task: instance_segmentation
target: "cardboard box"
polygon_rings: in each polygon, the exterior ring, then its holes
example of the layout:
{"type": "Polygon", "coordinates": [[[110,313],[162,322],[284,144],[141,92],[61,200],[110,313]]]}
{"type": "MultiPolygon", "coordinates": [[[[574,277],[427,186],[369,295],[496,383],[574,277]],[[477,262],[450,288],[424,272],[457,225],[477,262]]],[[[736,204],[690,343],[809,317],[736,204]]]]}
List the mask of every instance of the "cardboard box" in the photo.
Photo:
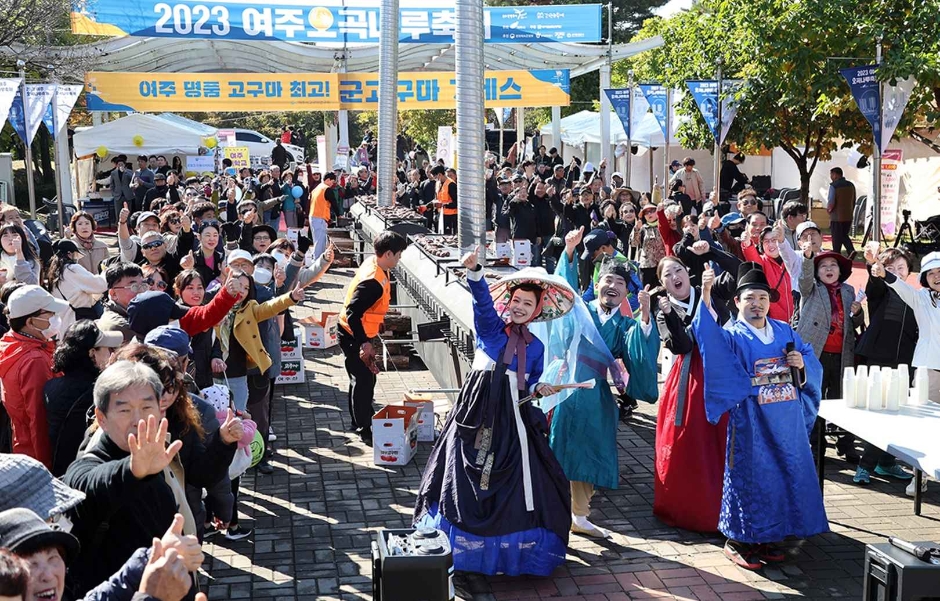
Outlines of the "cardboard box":
{"type": "Polygon", "coordinates": [[[504,259],[512,259],[513,249],[512,245],[508,242],[495,242],[495,257],[497,260],[504,259]]]}
{"type": "Polygon", "coordinates": [[[402,466],[408,464],[416,452],[417,444],[417,409],[412,407],[398,406],[387,406],[375,414],[372,421],[374,461],[375,465],[389,465],[402,466]]]}
{"type": "Polygon", "coordinates": [[[281,357],[282,361],[295,361],[303,359],[302,349],[303,339],[303,327],[296,327],[294,330],[294,338],[293,342],[281,340],[281,357]]]}
{"type": "Polygon", "coordinates": [[[313,317],[309,317],[302,319],[298,322],[304,329],[304,337],[305,345],[309,348],[326,349],[338,345],[338,313],[334,312],[321,312],[318,318],[313,317]]]}
{"type": "Polygon", "coordinates": [[[292,242],[296,247],[298,243],[298,238],[302,233],[305,237],[309,237],[307,232],[308,228],[304,227],[305,228],[287,228],[286,238],[292,242]]]}
{"type": "Polygon", "coordinates": [[[281,361],[281,373],[276,379],[275,384],[297,384],[305,382],[304,360],[302,359],[281,361]]]}
{"type": "Polygon", "coordinates": [[[417,417],[417,440],[420,442],[433,442],[435,439],[435,420],[434,403],[430,395],[424,394],[419,394],[405,393],[403,403],[404,407],[412,407],[418,410],[417,417]]]}
{"type": "Polygon", "coordinates": [[[512,243],[513,249],[511,262],[512,266],[521,268],[530,266],[532,262],[532,253],[531,242],[528,240],[522,239],[524,240],[513,240],[512,243]]]}

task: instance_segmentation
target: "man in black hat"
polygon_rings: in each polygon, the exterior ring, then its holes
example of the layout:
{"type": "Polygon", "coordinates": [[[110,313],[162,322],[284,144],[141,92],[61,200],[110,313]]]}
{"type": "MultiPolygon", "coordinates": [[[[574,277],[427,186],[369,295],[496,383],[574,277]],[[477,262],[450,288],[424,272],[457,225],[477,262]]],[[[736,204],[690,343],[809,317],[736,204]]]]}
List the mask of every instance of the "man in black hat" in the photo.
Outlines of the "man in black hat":
{"type": "Polygon", "coordinates": [[[719,528],[728,538],[724,552],[739,567],[757,570],[764,564],[783,561],[787,557],[773,545],[789,537],[805,538],[829,530],[808,438],[820,406],[822,369],[811,345],[803,342],[789,324],[767,317],[776,293],[758,263],[743,263],[739,268],[735,301],[739,311],[738,319],[723,328],[716,321],[711,304],[711,291],[716,277],[709,267],[702,276],[702,300],[691,326],[702,355],[705,384],[705,410],[708,421],[715,425],[726,411],[729,415],[728,439],[719,528]]]}

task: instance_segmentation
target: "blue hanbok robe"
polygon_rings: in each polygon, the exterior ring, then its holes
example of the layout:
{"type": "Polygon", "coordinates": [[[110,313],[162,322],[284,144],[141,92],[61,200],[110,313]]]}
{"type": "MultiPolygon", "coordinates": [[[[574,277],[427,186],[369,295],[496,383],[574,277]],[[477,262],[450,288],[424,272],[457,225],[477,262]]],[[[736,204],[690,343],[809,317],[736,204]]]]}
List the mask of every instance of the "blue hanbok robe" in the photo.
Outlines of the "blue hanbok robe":
{"type": "MultiPolygon", "coordinates": [[[[658,398],[657,377],[657,360],[660,344],[658,329],[650,325],[645,334],[639,322],[629,317],[621,315],[619,309],[602,325],[599,313],[601,309],[597,300],[587,303],[587,309],[610,355],[581,344],[574,381],[597,380],[594,389],[580,389],[573,392],[569,398],[554,408],[551,422],[549,443],[569,480],[584,482],[611,489],[617,488],[619,480],[619,466],[616,439],[618,423],[618,408],[606,379],[608,365],[604,360],[622,359],[630,375],[627,392],[631,397],[654,402],[658,398]]],[[[577,274],[577,257],[570,263],[563,258],[555,272],[570,281],[572,274],[577,274]]],[[[571,341],[555,339],[564,337],[563,333],[553,333],[548,345],[548,354],[571,345],[571,341]]]]}
{"type": "MultiPolygon", "coordinates": [[[[637,273],[637,265],[615,249],[613,256],[608,259],[625,265],[630,273],[630,278],[627,284],[627,301],[633,312],[637,311],[639,307],[638,292],[643,289],[640,277],[637,273]]],[[[567,254],[563,251],[555,270],[555,274],[564,276],[574,290],[579,290],[578,267],[579,258],[576,253],[571,262],[567,262],[567,254]]],[[[591,285],[582,292],[582,299],[586,304],[596,299],[596,286],[599,276],[601,264],[597,263],[593,268],[591,285]]]]}
{"type": "Polygon", "coordinates": [[[704,363],[705,407],[707,420],[715,425],[724,413],[729,412],[728,437],[719,530],[732,540],[747,543],[768,543],[781,541],[790,536],[803,538],[829,531],[828,523],[813,461],[809,437],[820,404],[822,368],[811,346],[803,341],[788,324],[768,318],[774,340],[767,345],[742,321],[733,321],[722,330],[705,305],[701,304],[692,324],[704,363]],[[791,341],[804,357],[805,383],[801,388],[784,383],[753,385],[750,378],[788,371],[785,347],[791,341]]]}

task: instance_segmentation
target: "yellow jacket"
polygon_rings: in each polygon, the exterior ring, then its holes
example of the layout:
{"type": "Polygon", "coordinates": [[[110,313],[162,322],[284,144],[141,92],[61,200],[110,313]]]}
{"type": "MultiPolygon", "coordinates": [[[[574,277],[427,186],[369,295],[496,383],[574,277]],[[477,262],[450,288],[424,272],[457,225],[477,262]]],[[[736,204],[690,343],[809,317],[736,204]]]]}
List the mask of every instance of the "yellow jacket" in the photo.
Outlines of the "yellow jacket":
{"type": "MultiPolygon", "coordinates": [[[[248,360],[258,367],[262,373],[268,370],[272,364],[272,359],[264,347],[258,328],[258,323],[271,318],[288,308],[296,304],[289,294],[285,294],[260,304],[255,300],[250,301],[236,313],[232,333],[239,344],[245,349],[248,360]]],[[[219,333],[218,327],[216,328],[217,336],[219,333]]]]}

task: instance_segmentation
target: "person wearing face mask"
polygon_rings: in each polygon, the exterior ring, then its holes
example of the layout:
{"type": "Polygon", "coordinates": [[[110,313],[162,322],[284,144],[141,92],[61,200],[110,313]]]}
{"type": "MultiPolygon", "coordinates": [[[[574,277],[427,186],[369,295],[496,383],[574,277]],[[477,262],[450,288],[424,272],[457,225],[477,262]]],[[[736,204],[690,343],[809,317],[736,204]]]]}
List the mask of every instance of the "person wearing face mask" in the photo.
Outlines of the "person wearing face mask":
{"type": "Polygon", "coordinates": [[[51,471],[57,477],[61,477],[76,456],[88,426],[87,413],[93,404],[92,391],[96,377],[107,365],[115,349],[123,345],[123,337],[120,332],[102,331],[92,320],[80,320],[69,327],[54,351],[52,365],[53,373],[62,374],[45,383],[43,394],[50,443],[53,457],[51,471]]]}
{"type": "MultiPolygon", "coordinates": [[[[706,420],[702,358],[691,329],[692,321],[699,309],[701,289],[691,285],[689,271],[678,257],[666,257],[659,262],[658,275],[667,293],[659,297],[656,318],[658,329],[664,345],[675,357],[662,389],[656,427],[654,498],[653,514],[668,525],[698,532],[708,533],[717,531],[721,504],[726,442],[727,417],[723,415],[716,425],[706,420]]],[[[731,318],[726,305],[732,298],[720,298],[714,293],[714,304],[719,324],[724,325],[731,318]]],[[[702,276],[715,293],[714,273],[708,266],[702,276]]],[[[726,272],[720,277],[728,279],[730,273],[726,272]]]]}
{"type": "MultiPolygon", "coordinates": [[[[590,522],[591,509],[590,502],[597,486],[615,490],[620,482],[617,445],[618,407],[608,385],[577,390],[564,402],[554,408],[551,422],[549,444],[571,484],[572,516],[571,532],[603,538],[609,537],[611,532],[590,522]]],[[[635,320],[622,314],[620,308],[627,296],[628,285],[633,276],[627,266],[614,260],[605,260],[598,271],[597,298],[587,303],[587,310],[611,357],[598,363],[605,366],[612,364],[614,359],[621,359],[631,376],[624,392],[629,398],[655,402],[658,396],[656,376],[659,350],[659,334],[652,326],[649,291],[639,291],[638,298],[640,318],[635,320]]],[[[606,373],[601,373],[587,361],[577,361],[575,368],[575,381],[606,380],[606,373]]],[[[568,244],[567,251],[573,256],[576,244],[573,238],[568,244]]],[[[550,348],[556,337],[566,337],[556,329],[550,341],[550,348]]],[[[565,341],[559,345],[563,350],[571,344],[565,341]]]]}
{"type": "Polygon", "coordinates": [[[56,297],[68,302],[69,308],[61,314],[61,330],[65,330],[78,319],[97,319],[102,316],[104,308],[101,299],[108,289],[107,280],[104,274],[91,274],[77,260],[81,253],[73,240],[59,239],[53,245],[53,254],[45,273],[46,288],[56,297]]]}
{"type": "Polygon", "coordinates": [[[472,368],[463,383],[457,402],[433,448],[418,491],[413,525],[444,530],[454,547],[455,570],[512,576],[526,574],[545,576],[564,563],[571,522],[570,484],[548,444],[545,415],[529,402],[518,402],[533,395],[549,398],[558,391],[551,385],[541,382],[544,346],[528,329],[530,322],[560,318],[574,307],[576,292],[562,279],[537,268],[525,269],[488,287],[478,258],[481,248],[462,256],[473,301],[476,350],[472,368]]]}
{"type": "Polygon", "coordinates": [[[53,377],[52,358],[55,343],[53,339],[59,332],[60,316],[68,307],[67,303],[54,297],[38,286],[27,285],[16,290],[9,298],[7,308],[11,329],[0,340],[0,381],[2,385],[3,404],[11,419],[13,435],[13,452],[28,455],[40,461],[48,468],[52,468],[52,452],[48,434],[48,424],[43,396],[43,386],[53,377]]]}

